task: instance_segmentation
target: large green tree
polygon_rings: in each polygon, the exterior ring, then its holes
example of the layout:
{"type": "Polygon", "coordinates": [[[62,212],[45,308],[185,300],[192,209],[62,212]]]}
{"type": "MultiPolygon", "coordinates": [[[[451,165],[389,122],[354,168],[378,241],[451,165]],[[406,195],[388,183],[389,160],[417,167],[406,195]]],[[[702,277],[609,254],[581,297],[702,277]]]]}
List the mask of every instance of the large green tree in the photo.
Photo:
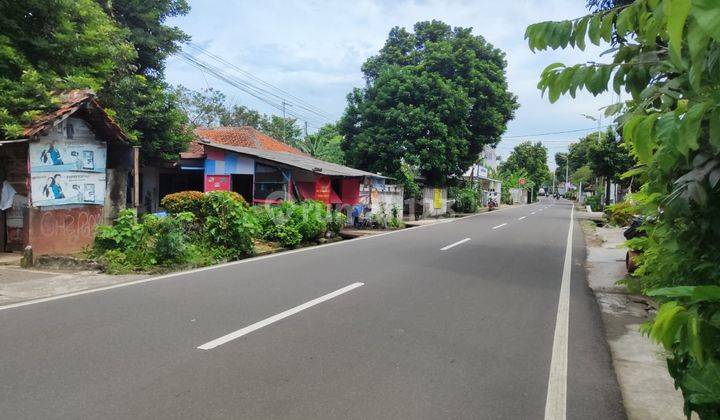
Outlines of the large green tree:
{"type": "Polygon", "coordinates": [[[179,107],[177,93],[172,91],[164,79],[165,62],[167,57],[179,50],[180,44],[189,40],[189,36],[176,27],[170,26],[165,23],[168,18],[186,14],[190,11],[186,0],[97,0],[103,7],[106,12],[121,28],[125,29],[126,39],[133,45],[136,55],[128,67],[119,67],[98,93],[103,104],[113,110],[117,120],[141,145],[143,156],[150,159],[175,160],[180,151],[184,150],[192,135],[188,130],[185,115],[179,107]]]}
{"type": "Polygon", "coordinates": [[[512,151],[508,157],[500,166],[499,171],[502,173],[517,173],[524,170],[528,175],[529,181],[532,181],[533,188],[536,192],[545,182],[551,180],[552,176],[547,165],[548,154],[545,146],[540,141],[534,144],[528,140],[517,145],[512,151]]]}
{"type": "Polygon", "coordinates": [[[656,317],[645,330],[668,351],[668,369],[685,399],[685,413],[689,418],[694,411],[702,419],[720,419],[720,236],[720,84],[720,3],[716,0],[635,0],[624,6],[600,9],[578,19],[532,24],[525,33],[531,48],[540,50],[572,47],[583,49],[587,43],[615,43],[608,62],[590,62],[571,66],[555,63],[543,71],[539,85],[553,103],[565,92],[573,96],[581,88],[597,95],[614,88],[616,93],[624,92],[625,100],[606,109],[621,128],[624,143],[636,161],[636,166],[624,176],[639,176],[644,184],[634,196],[635,210],[651,217],[643,227],[648,236],[632,239],[628,245],[643,252],[634,275],[643,291],[662,303],[656,317]]]}
{"type": "Polygon", "coordinates": [[[118,71],[127,71],[138,56],[128,38],[128,32],[116,25],[97,3],[91,0],[28,0],[24,1],[0,0],[0,138],[16,138],[22,135],[22,127],[31,121],[34,117],[55,107],[54,94],[58,91],[76,88],[101,89],[108,79],[118,71]]]}
{"type": "Polygon", "coordinates": [[[518,106],[515,97],[507,89],[504,54],[479,36],[473,35],[470,28],[453,28],[439,21],[416,23],[413,33],[398,27],[391,30],[385,45],[377,55],[368,59],[361,68],[367,81],[365,88],[355,90],[348,95],[348,105],[339,126],[343,139],[342,145],[348,164],[364,169],[391,175],[401,176],[401,161],[411,165],[431,184],[442,185],[451,177],[461,175],[477,158],[484,145],[497,143],[518,106]]]}

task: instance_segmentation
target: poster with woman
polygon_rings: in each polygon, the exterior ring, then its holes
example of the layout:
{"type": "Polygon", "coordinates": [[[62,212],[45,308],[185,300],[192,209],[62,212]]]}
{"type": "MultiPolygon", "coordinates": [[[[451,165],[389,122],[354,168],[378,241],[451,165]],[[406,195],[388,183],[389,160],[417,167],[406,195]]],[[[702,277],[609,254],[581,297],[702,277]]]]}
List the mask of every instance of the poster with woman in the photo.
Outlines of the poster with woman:
{"type": "Polygon", "coordinates": [[[84,120],[75,118],[69,118],[37,140],[30,142],[29,148],[31,188],[31,201],[33,206],[45,206],[69,204],[103,204],[105,193],[107,149],[106,142],[98,139],[84,120]]]}
{"type": "Polygon", "coordinates": [[[31,173],[31,197],[33,206],[49,206],[69,204],[96,204],[100,205],[104,203],[106,175],[92,172],[70,172],[44,173],[31,173]]]}

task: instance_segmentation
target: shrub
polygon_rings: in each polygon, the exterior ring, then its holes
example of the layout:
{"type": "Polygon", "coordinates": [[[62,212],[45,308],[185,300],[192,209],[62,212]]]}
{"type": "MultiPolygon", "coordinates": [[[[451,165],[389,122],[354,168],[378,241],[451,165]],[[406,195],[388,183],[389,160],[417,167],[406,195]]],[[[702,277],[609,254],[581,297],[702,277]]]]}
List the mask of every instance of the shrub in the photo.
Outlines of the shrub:
{"type": "MultiPolygon", "coordinates": [[[[154,251],[156,260],[161,264],[183,263],[187,261],[188,257],[187,253],[189,244],[187,230],[187,226],[191,225],[195,217],[191,212],[183,212],[178,214],[159,219],[154,227],[153,235],[155,239],[154,244],[154,251]]],[[[143,223],[147,223],[144,219],[143,223]]]]}
{"type": "Polygon", "coordinates": [[[315,201],[309,200],[302,202],[294,208],[290,217],[292,221],[297,227],[302,236],[303,240],[307,242],[314,241],[318,239],[324,235],[328,228],[327,224],[328,216],[327,206],[323,203],[315,201]]]}
{"type": "Polygon", "coordinates": [[[590,206],[593,212],[594,211],[602,211],[602,197],[599,195],[591,195],[593,196],[588,196],[585,200],[585,204],[590,206]]]}
{"type": "Polygon", "coordinates": [[[403,226],[403,222],[400,220],[399,215],[399,209],[397,205],[393,205],[392,209],[391,210],[391,218],[389,222],[390,227],[395,228],[399,228],[403,226]]]}
{"type": "Polygon", "coordinates": [[[283,224],[272,225],[264,234],[264,238],[271,241],[277,242],[284,247],[295,248],[300,244],[303,238],[301,234],[295,225],[288,223],[283,224]]]}
{"type": "Polygon", "coordinates": [[[259,231],[258,221],[254,213],[243,200],[237,200],[238,194],[227,192],[211,192],[206,195],[203,207],[203,214],[205,215],[204,226],[206,237],[211,244],[229,249],[230,256],[237,256],[251,253],[253,248],[253,238],[259,231]]]}
{"type": "Polygon", "coordinates": [[[329,214],[328,226],[328,230],[334,234],[334,235],[338,235],[340,231],[345,225],[347,222],[347,216],[343,212],[334,210],[329,214]]]}
{"type": "Polygon", "coordinates": [[[471,188],[464,188],[457,191],[455,204],[453,204],[453,208],[456,212],[463,213],[474,213],[478,211],[479,205],[479,201],[477,192],[471,188]]]}
{"type": "Polygon", "coordinates": [[[200,219],[205,197],[206,197],[204,193],[197,191],[183,191],[177,193],[169,194],[162,199],[160,205],[169,213],[175,214],[183,212],[190,212],[200,219]]]}
{"type": "Polygon", "coordinates": [[[605,207],[605,213],[607,214],[610,224],[616,226],[627,226],[631,222],[636,210],[634,206],[628,201],[624,201],[619,203],[605,207]]]}
{"type": "Polygon", "coordinates": [[[102,225],[97,227],[93,245],[93,254],[100,255],[109,250],[119,250],[124,252],[131,248],[144,246],[147,240],[146,232],[142,224],[138,223],[135,211],[130,209],[125,209],[120,211],[118,216],[112,226],[102,225]]]}
{"type": "Polygon", "coordinates": [[[512,196],[508,188],[502,188],[501,193],[501,203],[503,204],[512,205],[513,201],[512,196]]]}

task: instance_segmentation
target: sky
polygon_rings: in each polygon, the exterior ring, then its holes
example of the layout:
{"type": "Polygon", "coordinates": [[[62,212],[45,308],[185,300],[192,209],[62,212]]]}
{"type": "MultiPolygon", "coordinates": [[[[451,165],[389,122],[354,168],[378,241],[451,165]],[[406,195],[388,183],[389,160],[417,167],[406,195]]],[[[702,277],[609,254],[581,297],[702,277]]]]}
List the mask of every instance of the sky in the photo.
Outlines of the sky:
{"type": "MultiPolygon", "coordinates": [[[[245,72],[239,73],[227,64],[220,64],[207,57],[202,58],[245,80],[252,75],[292,95],[286,110],[304,117],[311,132],[324,123],[336,121],[344,111],[347,95],[353,88],[365,85],[360,66],[367,58],[376,54],[383,45],[391,28],[398,26],[411,29],[415,22],[436,19],[453,26],[472,27],[474,34],[482,36],[489,42],[506,53],[509,89],[517,96],[520,107],[498,147],[498,154],[505,158],[516,144],[524,140],[541,141],[548,147],[550,166],[554,167],[554,153],[567,150],[568,145],[598,125],[581,114],[599,116],[602,108],[617,99],[608,93],[597,97],[584,93],[573,99],[568,96],[553,104],[541,96],[536,84],[544,67],[555,62],[570,64],[601,60],[600,55],[607,48],[591,46],[584,51],[570,50],[531,52],[524,37],[525,27],[535,22],[579,17],[587,13],[584,0],[416,0],[376,1],[262,0],[190,0],[191,10],[188,15],[169,20],[169,24],[178,26],[192,37],[192,42],[245,72]],[[302,108],[295,98],[299,98],[328,117],[321,117],[302,108]],[[534,134],[584,129],[588,131],[540,136],[534,134]]],[[[281,111],[190,65],[177,56],[172,56],[167,63],[167,81],[197,90],[210,87],[220,90],[227,95],[229,104],[241,104],[268,114],[283,115],[281,111]]],[[[186,49],[199,57],[198,50],[186,49]]]]}

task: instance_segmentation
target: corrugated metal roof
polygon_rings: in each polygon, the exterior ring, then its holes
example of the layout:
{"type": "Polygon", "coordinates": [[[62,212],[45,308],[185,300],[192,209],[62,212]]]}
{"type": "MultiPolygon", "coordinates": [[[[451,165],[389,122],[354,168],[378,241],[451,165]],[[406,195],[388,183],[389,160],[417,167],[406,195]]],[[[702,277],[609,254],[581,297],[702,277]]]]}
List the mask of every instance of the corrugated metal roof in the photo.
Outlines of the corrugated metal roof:
{"type": "Polygon", "coordinates": [[[231,146],[209,142],[202,142],[203,145],[259,158],[316,173],[331,176],[360,177],[370,177],[386,179],[391,179],[388,177],[317,159],[309,156],[292,153],[275,151],[262,150],[245,147],[231,146]]]}

